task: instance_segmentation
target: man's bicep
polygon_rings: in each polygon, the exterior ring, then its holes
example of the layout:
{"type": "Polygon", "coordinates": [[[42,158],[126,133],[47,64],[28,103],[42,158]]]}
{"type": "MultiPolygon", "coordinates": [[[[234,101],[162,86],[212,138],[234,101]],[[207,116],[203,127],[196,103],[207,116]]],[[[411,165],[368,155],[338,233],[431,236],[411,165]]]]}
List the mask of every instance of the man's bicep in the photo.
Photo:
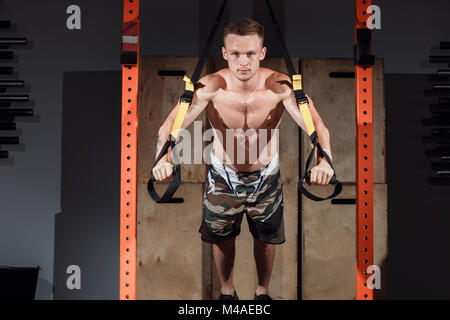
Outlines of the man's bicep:
{"type": "Polygon", "coordinates": [[[206,107],[210,101],[211,99],[211,95],[200,92],[196,91],[194,94],[193,100],[187,111],[182,127],[187,128],[201,113],[206,107]]]}
{"type": "Polygon", "coordinates": [[[325,126],[317,110],[316,109],[312,100],[307,94],[306,96],[308,99],[308,103],[311,116],[313,123],[316,129],[320,127],[324,127],[325,126]]]}
{"type": "Polygon", "coordinates": [[[283,104],[285,108],[291,116],[293,119],[300,127],[303,131],[307,132],[305,123],[297,104],[296,101],[293,91],[291,90],[289,95],[288,93],[283,101],[283,104]]]}

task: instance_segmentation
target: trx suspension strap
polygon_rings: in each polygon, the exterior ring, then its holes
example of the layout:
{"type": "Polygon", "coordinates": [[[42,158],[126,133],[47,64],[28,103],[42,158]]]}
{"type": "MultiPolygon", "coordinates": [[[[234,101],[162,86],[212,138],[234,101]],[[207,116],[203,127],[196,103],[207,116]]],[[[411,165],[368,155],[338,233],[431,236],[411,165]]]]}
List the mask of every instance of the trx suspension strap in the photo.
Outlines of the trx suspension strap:
{"type": "Polygon", "coordinates": [[[335,190],[331,195],[325,198],[319,197],[312,194],[303,186],[303,180],[309,181],[311,172],[309,169],[316,149],[317,148],[319,154],[325,158],[334,171],[334,168],[331,160],[326,152],[322,148],[318,140],[318,138],[309,109],[308,100],[303,91],[302,86],[302,75],[296,73],[289,54],[281,31],[276,19],[271,5],[270,0],[266,0],[271,19],[275,30],[281,43],[285,62],[290,76],[292,80],[293,88],[297,104],[306,126],[308,135],[313,145],[313,149],[308,157],[306,163],[304,176],[299,181],[299,188],[304,195],[310,199],[316,201],[320,201],[333,198],[340,194],[342,190],[342,184],[336,179],[336,173],[333,175],[329,183],[335,185],[335,190]]]}
{"type": "MultiPolygon", "coordinates": [[[[191,79],[186,76],[184,77],[185,85],[185,90],[180,99],[179,107],[167,141],[162,148],[152,167],[153,169],[163,156],[168,152],[169,148],[173,151],[175,146],[178,135],[183,123],[186,113],[192,102],[194,93],[195,87],[199,79],[205,62],[216,33],[227,2],[227,0],[224,0],[211,30],[205,47],[196,66],[191,79]]],[[[185,200],[181,198],[171,198],[181,184],[181,171],[180,162],[177,156],[176,152],[172,152],[174,159],[173,178],[163,196],[161,198],[155,190],[153,182],[157,180],[156,179],[151,171],[147,187],[149,193],[152,199],[158,203],[181,203],[185,200]]]]}

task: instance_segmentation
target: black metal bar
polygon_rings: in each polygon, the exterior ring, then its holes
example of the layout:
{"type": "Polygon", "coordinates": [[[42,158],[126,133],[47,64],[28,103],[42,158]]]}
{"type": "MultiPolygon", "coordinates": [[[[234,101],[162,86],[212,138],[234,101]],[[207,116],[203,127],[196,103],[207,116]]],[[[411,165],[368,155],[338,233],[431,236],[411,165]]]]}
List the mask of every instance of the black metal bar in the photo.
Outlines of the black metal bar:
{"type": "Polygon", "coordinates": [[[430,56],[429,58],[429,62],[432,63],[450,63],[450,56],[430,56]]]}
{"type": "Polygon", "coordinates": [[[0,54],[0,59],[5,60],[9,59],[13,59],[14,55],[13,51],[1,51],[0,54]]]}
{"type": "Polygon", "coordinates": [[[16,123],[0,123],[0,130],[16,130],[16,123]]]}
{"type": "Polygon", "coordinates": [[[450,143],[436,143],[435,147],[438,148],[450,148],[450,143]]]}
{"type": "Polygon", "coordinates": [[[427,149],[426,152],[426,157],[429,158],[437,158],[450,157],[450,147],[437,147],[434,149],[427,149]]]}
{"type": "Polygon", "coordinates": [[[446,42],[441,42],[440,45],[440,49],[445,50],[446,50],[450,49],[450,42],[444,41],[446,42]]]}
{"type": "Polygon", "coordinates": [[[6,116],[21,117],[28,117],[33,116],[33,109],[0,109],[0,117],[6,116]]]}
{"type": "Polygon", "coordinates": [[[0,123],[13,123],[15,122],[15,118],[14,117],[6,116],[2,116],[4,117],[0,117],[0,123]]]}
{"type": "Polygon", "coordinates": [[[10,28],[11,26],[10,21],[0,21],[0,28],[10,28]]]}
{"type": "Polygon", "coordinates": [[[446,185],[450,185],[450,178],[428,178],[428,182],[430,185],[439,186],[446,185]]]}
{"type": "Polygon", "coordinates": [[[11,104],[10,102],[0,102],[0,108],[8,108],[12,105],[11,104]]]}
{"type": "Polygon", "coordinates": [[[28,43],[26,38],[0,38],[0,45],[24,45],[28,43]]]}
{"type": "Polygon", "coordinates": [[[336,205],[349,205],[356,204],[356,199],[332,199],[331,202],[331,204],[336,205]]]}
{"type": "Polygon", "coordinates": [[[435,136],[450,135],[450,128],[433,128],[431,131],[433,136],[435,136]]]}
{"type": "Polygon", "coordinates": [[[13,74],[13,68],[11,67],[0,67],[0,74],[4,74],[9,75],[13,74]]]}
{"type": "Polygon", "coordinates": [[[444,82],[445,83],[449,83],[450,81],[450,74],[431,74],[429,75],[428,76],[428,80],[431,82],[436,83],[440,83],[444,82]]]}
{"type": "Polygon", "coordinates": [[[450,94],[450,89],[425,89],[424,92],[425,96],[439,96],[443,95],[446,96],[450,94]]]}
{"type": "Polygon", "coordinates": [[[436,125],[437,126],[450,126],[450,117],[431,117],[433,118],[426,119],[422,119],[422,124],[426,126],[436,125]]]}
{"type": "Polygon", "coordinates": [[[24,87],[24,81],[18,80],[0,80],[0,87],[24,87]]]}
{"type": "Polygon", "coordinates": [[[438,69],[437,72],[438,75],[450,75],[450,69],[438,69]]]}
{"type": "Polygon", "coordinates": [[[450,111],[450,103],[443,103],[441,104],[431,104],[429,107],[430,112],[436,112],[445,113],[449,113],[450,111]]]}
{"type": "Polygon", "coordinates": [[[450,89],[450,84],[433,84],[433,88],[436,89],[450,89]]]}
{"type": "Polygon", "coordinates": [[[0,159],[4,159],[8,158],[8,153],[9,155],[8,151],[6,151],[0,150],[0,159]]]}
{"type": "Polygon", "coordinates": [[[422,137],[423,143],[434,143],[438,141],[441,142],[450,142],[450,136],[424,136],[422,137]]]}
{"type": "Polygon", "coordinates": [[[28,95],[0,95],[0,101],[13,102],[25,102],[29,100],[29,99],[28,95]]]}
{"type": "Polygon", "coordinates": [[[14,144],[19,144],[19,137],[0,137],[0,144],[9,144],[7,145],[14,144]]]}
{"type": "Polygon", "coordinates": [[[355,78],[355,72],[331,72],[329,75],[330,78],[355,78]]]}
{"type": "Polygon", "coordinates": [[[375,56],[371,53],[373,52],[372,37],[372,30],[365,28],[357,28],[356,33],[357,43],[354,48],[354,54],[355,64],[359,65],[368,66],[373,66],[375,62],[375,56]]]}
{"type": "Polygon", "coordinates": [[[186,72],[182,70],[159,70],[158,73],[159,76],[169,76],[182,77],[187,74],[186,73],[186,72]]]}
{"type": "Polygon", "coordinates": [[[450,162],[433,162],[429,164],[431,165],[430,166],[431,170],[439,172],[448,171],[450,170],[450,162]]]}

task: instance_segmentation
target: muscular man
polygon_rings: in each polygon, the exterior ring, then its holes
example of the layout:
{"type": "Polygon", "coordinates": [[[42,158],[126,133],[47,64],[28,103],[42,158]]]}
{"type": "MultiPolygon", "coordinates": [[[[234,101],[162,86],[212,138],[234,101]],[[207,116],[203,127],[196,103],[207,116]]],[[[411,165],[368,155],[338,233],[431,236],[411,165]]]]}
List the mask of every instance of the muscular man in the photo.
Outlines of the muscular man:
{"type": "MultiPolygon", "coordinates": [[[[254,241],[254,255],[257,267],[258,283],[254,296],[255,300],[270,299],[268,289],[275,253],[275,246],[284,242],[283,197],[279,168],[277,139],[273,139],[273,130],[278,128],[285,108],[301,129],[307,131],[296,102],[289,76],[266,68],[260,68],[260,63],[265,57],[267,49],[263,46],[264,40],[264,27],[254,20],[245,18],[233,21],[224,30],[222,55],[229,67],[203,77],[196,88],[193,100],[181,127],[187,128],[204,109],[209,121],[215,132],[210,164],[204,194],[203,219],[200,229],[202,240],[213,244],[213,254],[221,286],[221,293],[218,299],[238,299],[233,284],[232,275],[235,253],[235,238],[239,234],[242,217],[245,212],[254,241]],[[230,140],[230,130],[233,134],[230,140]]],[[[326,160],[316,155],[317,165],[311,169],[310,183],[324,185],[328,184],[334,172],[326,160]]],[[[308,96],[310,110],[319,141],[331,158],[329,133],[308,96]]],[[[166,154],[153,169],[153,174],[158,181],[162,181],[172,176],[172,166],[166,154]]],[[[178,108],[178,103],[160,128],[157,155],[162,146],[162,142],[167,140],[178,108]]]]}

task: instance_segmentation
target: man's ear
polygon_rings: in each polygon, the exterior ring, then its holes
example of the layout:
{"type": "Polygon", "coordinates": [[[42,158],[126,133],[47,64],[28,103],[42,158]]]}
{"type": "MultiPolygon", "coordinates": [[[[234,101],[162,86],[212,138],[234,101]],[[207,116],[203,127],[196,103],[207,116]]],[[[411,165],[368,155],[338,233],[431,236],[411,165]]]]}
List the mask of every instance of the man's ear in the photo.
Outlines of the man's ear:
{"type": "Polygon", "coordinates": [[[260,61],[264,60],[265,57],[267,52],[267,48],[265,47],[264,46],[261,50],[260,57],[260,61]]]}
{"type": "Polygon", "coordinates": [[[224,59],[227,60],[228,57],[227,54],[226,50],[224,46],[222,46],[222,54],[224,59]]]}

